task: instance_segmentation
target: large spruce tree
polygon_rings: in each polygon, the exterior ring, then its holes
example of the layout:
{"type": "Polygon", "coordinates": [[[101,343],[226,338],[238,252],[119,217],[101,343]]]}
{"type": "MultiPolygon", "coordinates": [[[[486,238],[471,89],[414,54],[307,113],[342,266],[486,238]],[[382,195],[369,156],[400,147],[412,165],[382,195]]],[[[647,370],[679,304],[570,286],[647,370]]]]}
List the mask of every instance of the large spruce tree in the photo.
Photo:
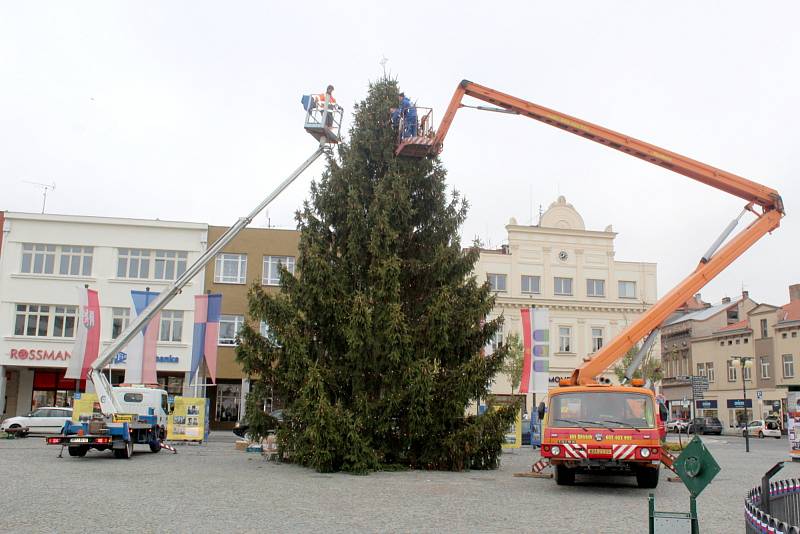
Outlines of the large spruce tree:
{"type": "Polygon", "coordinates": [[[310,199],[296,216],[301,233],[296,275],[281,272],[281,293],[270,295],[255,285],[250,292],[250,317],[270,325],[269,340],[248,326],[241,331],[238,359],[253,380],[246,413],[254,435],[262,435],[272,422],[263,410],[265,396],[272,394],[283,401],[289,416],[278,432],[279,447],[292,461],[323,471],[365,472],[388,466],[454,470],[497,467],[504,433],[514,416],[510,407],[478,416],[465,413],[465,408],[478,397],[484,397],[506,354],[503,348],[486,357],[481,350],[500,327],[499,320],[485,321],[495,302],[486,283],[477,283],[471,273],[478,256],[478,249],[461,250],[459,231],[468,207],[456,192],[447,195],[444,169],[438,158],[407,159],[394,156],[397,134],[388,118],[400,92],[396,81],[384,78],[370,85],[367,99],[356,105],[349,143],[338,144],[337,157],[331,155],[320,181],[311,185],[310,199]]]}

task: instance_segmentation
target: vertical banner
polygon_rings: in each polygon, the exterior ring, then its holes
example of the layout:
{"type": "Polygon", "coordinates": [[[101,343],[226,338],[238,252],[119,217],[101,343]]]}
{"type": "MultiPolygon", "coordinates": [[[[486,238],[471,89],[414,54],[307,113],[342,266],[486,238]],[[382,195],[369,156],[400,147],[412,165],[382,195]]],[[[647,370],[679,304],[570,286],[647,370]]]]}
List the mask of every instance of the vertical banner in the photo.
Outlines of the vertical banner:
{"type": "Polygon", "coordinates": [[[195,295],[195,309],[191,364],[190,373],[193,377],[201,363],[205,359],[212,383],[216,383],[217,352],[222,294],[217,294],[195,295]]]}
{"type": "Polygon", "coordinates": [[[793,461],[800,461],[800,392],[796,391],[789,391],[787,394],[787,430],[790,446],[790,456],[793,461]]]}
{"type": "Polygon", "coordinates": [[[521,319],[523,334],[523,343],[524,353],[522,373],[519,390],[520,393],[527,393],[531,392],[531,379],[532,357],[532,336],[531,327],[530,308],[521,308],[521,319]]]}
{"type": "MultiPolygon", "coordinates": [[[[157,384],[156,367],[156,348],[158,337],[160,318],[160,313],[154,316],[143,330],[128,346],[126,371],[124,382],[130,384],[157,384]],[[141,351],[136,350],[141,346],[141,351]]],[[[155,292],[131,290],[131,295],[136,316],[140,315],[159,294],[155,292]]]]}
{"type": "Polygon", "coordinates": [[[546,308],[536,308],[532,310],[532,347],[533,393],[544,395],[547,393],[549,384],[549,363],[550,341],[549,337],[550,329],[549,310],[546,308]]]}
{"type": "Polygon", "coordinates": [[[75,340],[70,361],[64,378],[79,380],[86,380],[89,366],[98,357],[100,337],[100,314],[98,292],[84,287],[78,287],[79,301],[78,321],[75,340]]]}

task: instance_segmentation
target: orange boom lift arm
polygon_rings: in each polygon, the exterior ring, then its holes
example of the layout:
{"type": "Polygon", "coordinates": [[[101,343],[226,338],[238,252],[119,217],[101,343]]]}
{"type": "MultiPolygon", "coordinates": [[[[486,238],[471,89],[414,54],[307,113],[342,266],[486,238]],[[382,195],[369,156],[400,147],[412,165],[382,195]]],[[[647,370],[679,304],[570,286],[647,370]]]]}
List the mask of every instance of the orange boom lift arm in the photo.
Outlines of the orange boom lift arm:
{"type": "MultiPolygon", "coordinates": [[[[665,168],[744,199],[747,203],[741,214],[729,224],[703,257],[693,272],[586,362],[574,371],[570,379],[562,380],[562,385],[583,385],[595,383],[595,377],[624,357],[628,350],[659,327],[671,314],[764,235],[777,228],[784,213],[783,202],[777,191],[747,179],[625,135],[463,79],[457,88],[444,115],[439,129],[432,140],[429,153],[436,154],[442,150],[444,140],[459,108],[472,107],[483,110],[517,114],[532,118],[665,168]],[[719,247],[732,232],[740,218],[748,210],[757,218],[720,248],[719,247]],[[467,106],[462,103],[464,96],[470,96],[499,107],[467,106]]],[[[402,155],[402,143],[397,152],[402,155]]]]}

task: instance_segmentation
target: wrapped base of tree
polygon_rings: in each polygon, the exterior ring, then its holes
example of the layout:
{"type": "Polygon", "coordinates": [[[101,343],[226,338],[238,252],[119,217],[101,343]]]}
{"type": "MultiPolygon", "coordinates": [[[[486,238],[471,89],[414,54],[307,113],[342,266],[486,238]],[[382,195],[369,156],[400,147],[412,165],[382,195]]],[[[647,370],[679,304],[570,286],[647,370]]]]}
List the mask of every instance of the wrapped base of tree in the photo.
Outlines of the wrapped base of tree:
{"type": "Polygon", "coordinates": [[[274,421],[264,413],[267,398],[277,398],[286,409],[277,437],[281,456],[317,470],[364,473],[387,466],[450,470],[497,468],[505,432],[519,407],[504,407],[478,416],[465,414],[466,407],[477,398],[486,398],[489,385],[507,357],[504,346],[484,356],[483,349],[500,328],[502,318],[487,319],[495,302],[487,284],[471,276],[479,251],[474,247],[463,251],[458,231],[466,216],[467,205],[456,192],[446,192],[445,171],[438,158],[403,159],[393,156],[399,133],[391,111],[401,103],[397,81],[384,79],[370,85],[367,97],[355,107],[349,142],[338,145],[336,158],[331,154],[320,182],[312,184],[310,199],[296,215],[301,235],[295,275],[281,269],[280,293],[269,293],[256,284],[249,292],[251,320],[269,325],[266,338],[249,325],[242,329],[236,355],[253,384],[246,408],[251,433],[259,437],[274,428],[274,421]]]}

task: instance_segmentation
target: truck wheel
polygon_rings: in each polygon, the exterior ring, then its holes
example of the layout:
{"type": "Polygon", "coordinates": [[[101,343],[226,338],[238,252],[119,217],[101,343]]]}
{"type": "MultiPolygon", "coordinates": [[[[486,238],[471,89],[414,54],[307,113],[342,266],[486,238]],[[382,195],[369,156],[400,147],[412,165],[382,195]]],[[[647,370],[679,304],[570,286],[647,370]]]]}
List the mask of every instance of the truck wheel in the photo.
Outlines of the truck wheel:
{"type": "Polygon", "coordinates": [[[127,459],[131,457],[133,453],[133,443],[134,442],[130,441],[125,443],[125,448],[121,449],[114,449],[114,454],[115,458],[122,459],[127,459]]]}
{"type": "Polygon", "coordinates": [[[560,464],[555,466],[555,473],[554,477],[557,485],[574,485],[575,479],[575,470],[569,468],[562,464],[560,464]]]}
{"type": "Polygon", "coordinates": [[[659,481],[659,468],[646,468],[642,467],[637,469],[635,473],[638,487],[643,488],[656,488],[659,481]]]}
{"type": "Polygon", "coordinates": [[[152,453],[158,453],[161,449],[161,443],[158,441],[151,441],[149,444],[150,449],[152,453]]]}
{"type": "Polygon", "coordinates": [[[87,446],[79,446],[73,447],[68,447],[68,452],[69,456],[74,457],[84,457],[87,453],[89,449],[87,446]]]}

